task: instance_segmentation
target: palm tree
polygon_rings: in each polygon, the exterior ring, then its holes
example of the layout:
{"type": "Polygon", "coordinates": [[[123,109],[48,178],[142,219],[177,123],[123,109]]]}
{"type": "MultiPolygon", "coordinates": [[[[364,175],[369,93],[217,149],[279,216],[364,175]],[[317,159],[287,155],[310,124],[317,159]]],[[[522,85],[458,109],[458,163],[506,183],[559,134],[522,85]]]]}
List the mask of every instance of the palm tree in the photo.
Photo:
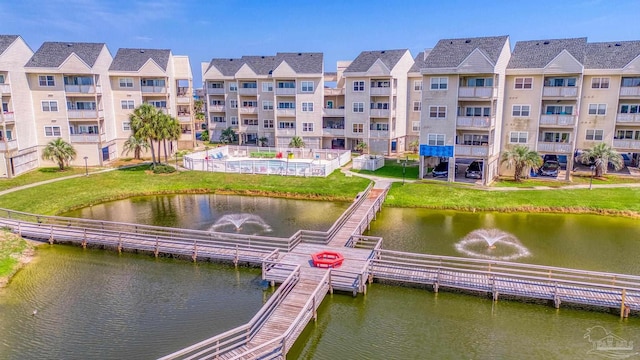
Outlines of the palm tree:
{"type": "Polygon", "coordinates": [[[510,150],[503,152],[501,159],[501,164],[507,163],[507,168],[511,168],[513,166],[515,169],[514,180],[519,182],[521,180],[521,176],[524,169],[530,167],[538,167],[542,164],[542,159],[538,153],[529,149],[528,147],[521,145],[516,145],[510,150]]]}
{"type": "Polygon", "coordinates": [[[224,144],[233,143],[236,139],[236,134],[234,130],[230,127],[228,127],[228,128],[222,131],[220,137],[220,141],[224,144]]]}
{"type": "Polygon", "coordinates": [[[259,146],[264,147],[268,146],[269,139],[268,138],[263,136],[263,137],[258,138],[258,142],[259,146]]]}
{"type": "Polygon", "coordinates": [[[133,135],[140,139],[148,142],[150,147],[152,158],[152,163],[156,165],[156,158],[153,145],[153,141],[157,139],[157,125],[159,114],[158,110],[153,106],[144,102],[132,112],[129,117],[132,131],[133,131],[133,135]]]}
{"type": "Polygon", "coordinates": [[[305,146],[305,144],[302,138],[298,136],[294,136],[291,140],[289,144],[289,147],[292,148],[304,148],[305,146]]]}
{"type": "Polygon", "coordinates": [[[617,170],[623,167],[624,163],[621,155],[605,143],[600,143],[590,148],[585,150],[578,156],[578,160],[587,165],[590,161],[594,161],[595,171],[595,177],[601,177],[604,173],[608,163],[611,163],[616,170],[617,170]]]}
{"type": "Polygon", "coordinates": [[[419,140],[415,140],[409,143],[409,148],[412,152],[416,153],[419,147],[419,140]]]}
{"type": "Polygon", "coordinates": [[[134,159],[139,160],[141,159],[141,154],[142,150],[148,150],[150,146],[146,140],[140,139],[133,135],[132,135],[125,141],[122,155],[128,154],[133,151],[134,155],[134,159]]]}
{"type": "Polygon", "coordinates": [[[75,159],[76,155],[76,152],[72,145],[60,138],[48,142],[43,150],[42,157],[45,160],[50,160],[55,161],[58,165],[60,170],[64,170],[65,165],[66,163],[67,167],[71,160],[75,159]]]}
{"type": "Polygon", "coordinates": [[[201,136],[200,140],[206,143],[207,142],[209,141],[209,133],[207,129],[205,129],[201,132],[201,136]]]}
{"type": "Polygon", "coordinates": [[[204,105],[204,101],[200,99],[194,101],[194,109],[195,117],[196,121],[200,123],[204,123],[205,121],[204,105]]]}
{"type": "Polygon", "coordinates": [[[359,142],[355,147],[355,150],[361,153],[364,153],[368,147],[367,143],[363,142],[359,142]]]}
{"type": "Polygon", "coordinates": [[[175,118],[167,114],[160,113],[158,117],[157,125],[158,155],[160,158],[160,142],[162,142],[164,148],[165,162],[168,163],[168,159],[167,140],[171,141],[175,141],[179,140],[181,133],[181,129],[179,121],[175,118]]]}

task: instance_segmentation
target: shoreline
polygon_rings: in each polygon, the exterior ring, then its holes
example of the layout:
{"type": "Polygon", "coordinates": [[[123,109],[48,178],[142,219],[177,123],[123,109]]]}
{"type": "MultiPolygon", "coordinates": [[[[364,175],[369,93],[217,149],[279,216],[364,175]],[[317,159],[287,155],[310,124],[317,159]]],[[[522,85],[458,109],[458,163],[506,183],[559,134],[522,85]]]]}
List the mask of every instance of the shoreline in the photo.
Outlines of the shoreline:
{"type": "Polygon", "coordinates": [[[25,247],[19,252],[13,252],[7,255],[17,261],[11,268],[7,275],[0,276],[0,289],[5,288],[17,272],[36,258],[36,247],[43,243],[18,237],[18,235],[6,232],[0,236],[0,242],[10,241],[13,240],[24,241],[25,247]]]}

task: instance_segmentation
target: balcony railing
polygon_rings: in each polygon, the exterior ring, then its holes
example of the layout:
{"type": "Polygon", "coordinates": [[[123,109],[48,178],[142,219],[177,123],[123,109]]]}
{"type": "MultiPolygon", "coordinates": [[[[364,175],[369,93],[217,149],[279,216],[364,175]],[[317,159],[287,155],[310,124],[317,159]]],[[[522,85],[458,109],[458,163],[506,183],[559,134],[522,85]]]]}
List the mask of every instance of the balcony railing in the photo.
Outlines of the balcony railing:
{"type": "Polygon", "coordinates": [[[345,109],[328,108],[324,108],[323,111],[323,116],[329,116],[344,117],[345,115],[345,109]]]}
{"type": "Polygon", "coordinates": [[[343,88],[324,88],[323,93],[324,91],[324,96],[335,96],[344,95],[345,93],[345,89],[343,88]]]}
{"type": "Polygon", "coordinates": [[[389,117],[390,111],[389,109],[370,109],[370,116],[373,117],[389,117]]]}
{"type": "Polygon", "coordinates": [[[295,109],[277,109],[276,112],[277,116],[295,116],[296,114],[296,113],[295,109]]]}
{"type": "Polygon", "coordinates": [[[640,150],[640,140],[615,139],[613,141],[613,147],[619,149],[636,150],[640,150]]]}
{"type": "Polygon", "coordinates": [[[91,94],[95,94],[96,92],[96,87],[93,85],[65,85],[65,91],[68,93],[74,93],[91,94]]]}
{"type": "Polygon", "coordinates": [[[257,95],[257,88],[238,88],[238,94],[241,95],[257,95]]]}
{"type": "Polygon", "coordinates": [[[0,140],[0,151],[5,151],[17,149],[18,145],[16,138],[11,140],[0,140]]]}
{"type": "Polygon", "coordinates": [[[294,88],[276,88],[275,90],[275,94],[278,95],[295,95],[296,93],[296,89],[294,88]]]}
{"type": "Polygon", "coordinates": [[[335,128],[323,128],[323,136],[345,136],[345,129],[343,128],[339,129],[335,128]]]}
{"type": "Polygon", "coordinates": [[[497,88],[493,87],[460,87],[458,91],[458,96],[462,98],[480,98],[485,99],[495,97],[497,96],[497,88]]]}
{"type": "Polygon", "coordinates": [[[223,88],[209,88],[208,86],[207,90],[207,94],[214,95],[220,95],[225,93],[225,89],[223,88]]]}
{"type": "Polygon", "coordinates": [[[189,104],[190,102],[190,97],[188,96],[182,96],[178,95],[176,98],[176,102],[179,104],[189,104]]]}
{"type": "Polygon", "coordinates": [[[68,111],[68,118],[71,119],[95,119],[98,117],[102,117],[103,115],[103,111],[101,110],[70,110],[72,109],[66,111],[68,111]]]}
{"type": "Polygon", "coordinates": [[[623,123],[631,125],[640,125],[640,114],[636,114],[618,113],[616,118],[616,122],[619,123],[623,123]]]}
{"type": "Polygon", "coordinates": [[[638,86],[634,87],[621,87],[620,90],[620,96],[640,96],[640,87],[636,87],[638,86]]]}
{"type": "Polygon", "coordinates": [[[225,110],[225,105],[209,105],[209,111],[212,112],[224,112],[225,110]]]}
{"type": "Polygon", "coordinates": [[[372,87],[370,90],[370,95],[375,96],[388,96],[392,94],[392,90],[391,87],[372,87]]]}
{"type": "Polygon", "coordinates": [[[543,97],[576,97],[578,89],[577,87],[556,87],[545,86],[543,89],[543,97]]]}
{"type": "Polygon", "coordinates": [[[184,114],[180,115],[179,113],[178,117],[178,121],[181,122],[191,122],[191,118],[190,114],[184,114]]]}
{"type": "Polygon", "coordinates": [[[190,132],[183,133],[180,135],[180,139],[178,140],[185,141],[193,140],[193,134],[189,131],[190,132]]]}
{"type": "Polygon", "coordinates": [[[456,122],[457,127],[473,128],[488,129],[495,125],[495,117],[483,116],[476,116],[472,117],[464,116],[458,116],[456,122]]]}
{"type": "Polygon", "coordinates": [[[547,142],[537,141],[537,152],[541,152],[560,153],[569,154],[573,153],[573,145],[571,142],[567,143],[551,142],[547,142]]]}
{"type": "Polygon", "coordinates": [[[240,113],[245,114],[255,114],[258,112],[258,108],[256,107],[240,107],[240,113]]]}
{"type": "Polygon", "coordinates": [[[540,116],[540,126],[551,126],[570,127],[574,127],[576,123],[576,115],[549,114],[545,114],[540,116]]]}
{"type": "Polygon", "coordinates": [[[295,134],[295,129],[282,129],[278,128],[276,131],[276,134],[280,136],[294,136],[295,134]]]}
{"type": "Polygon", "coordinates": [[[387,130],[370,130],[369,134],[370,138],[389,138],[389,131],[387,130]]]}
{"type": "Polygon", "coordinates": [[[154,94],[158,93],[163,94],[167,92],[167,87],[165,86],[141,86],[141,92],[144,93],[154,93],[154,94]]]}
{"type": "Polygon", "coordinates": [[[2,117],[0,117],[0,121],[1,120],[5,122],[9,122],[14,121],[14,113],[12,112],[3,112],[2,115],[2,117]]]}
{"type": "Polygon", "coordinates": [[[3,94],[10,94],[11,92],[11,88],[10,84],[0,84],[0,93],[3,94]]]}
{"type": "Polygon", "coordinates": [[[489,155],[489,145],[465,145],[455,144],[455,156],[468,156],[481,157],[485,157],[489,155]]]}
{"type": "Polygon", "coordinates": [[[70,137],[71,142],[76,143],[95,143],[99,142],[101,136],[105,137],[105,133],[99,134],[91,134],[85,133],[83,134],[71,134],[70,137]]]}

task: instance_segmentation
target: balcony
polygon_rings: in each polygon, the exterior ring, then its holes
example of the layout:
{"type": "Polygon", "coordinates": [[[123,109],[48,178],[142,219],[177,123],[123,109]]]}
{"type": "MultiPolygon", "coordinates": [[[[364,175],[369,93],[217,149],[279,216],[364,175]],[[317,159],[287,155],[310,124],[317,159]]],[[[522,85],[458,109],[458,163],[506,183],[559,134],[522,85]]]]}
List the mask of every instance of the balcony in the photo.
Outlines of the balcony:
{"type": "Polygon", "coordinates": [[[0,117],[0,120],[4,122],[13,122],[15,118],[14,117],[14,113],[12,112],[3,112],[2,115],[2,117],[0,117]]]}
{"type": "Polygon", "coordinates": [[[620,96],[640,96],[640,87],[636,86],[632,87],[621,87],[620,90],[620,96]]]}
{"type": "Polygon", "coordinates": [[[96,89],[95,85],[91,84],[93,85],[65,85],[65,92],[69,93],[84,94],[94,94],[96,93],[96,89]]]}
{"type": "Polygon", "coordinates": [[[548,126],[569,127],[574,127],[576,124],[576,115],[548,114],[544,114],[546,115],[541,115],[540,120],[540,126],[548,126]]]}
{"type": "Polygon", "coordinates": [[[141,91],[142,93],[161,94],[166,94],[167,92],[167,87],[165,86],[141,86],[141,91]]]}
{"type": "Polygon", "coordinates": [[[487,130],[490,128],[494,127],[495,123],[495,117],[483,116],[475,116],[471,117],[465,116],[458,116],[456,122],[456,126],[459,128],[468,128],[483,129],[487,130]]]}
{"type": "Polygon", "coordinates": [[[257,132],[259,129],[259,125],[244,125],[244,124],[240,127],[242,130],[243,131],[253,131],[257,132]]]}
{"type": "Polygon", "coordinates": [[[276,111],[276,115],[279,116],[287,116],[291,117],[296,115],[296,113],[295,109],[277,109],[276,111]]]}
{"type": "Polygon", "coordinates": [[[105,135],[104,133],[100,134],[91,134],[85,133],[83,134],[71,134],[70,137],[70,141],[73,143],[98,143],[100,139],[101,135],[103,138],[105,135]]]}
{"type": "Polygon", "coordinates": [[[180,137],[179,141],[188,141],[193,140],[193,136],[190,130],[186,132],[181,134],[180,137]]]}
{"type": "Polygon", "coordinates": [[[239,109],[241,114],[257,114],[258,110],[258,108],[256,107],[240,107],[240,109],[239,109]]]}
{"type": "Polygon", "coordinates": [[[6,84],[6,83],[4,84],[0,84],[0,94],[11,94],[11,88],[10,84],[6,84]]]}
{"type": "Polygon", "coordinates": [[[323,90],[325,98],[327,96],[337,96],[344,95],[345,93],[345,89],[343,88],[324,88],[323,90]]]}
{"type": "Polygon", "coordinates": [[[388,139],[389,137],[389,131],[387,130],[370,130],[369,133],[369,137],[372,138],[383,138],[388,139]]]}
{"type": "Polygon", "coordinates": [[[345,110],[344,108],[340,109],[332,108],[323,108],[323,116],[338,117],[344,117],[345,115],[345,110]]]}
{"type": "Polygon", "coordinates": [[[373,117],[383,117],[388,118],[390,114],[390,110],[388,109],[370,109],[370,116],[373,117]]]}
{"type": "Polygon", "coordinates": [[[238,94],[241,95],[249,95],[249,96],[253,95],[253,96],[257,95],[257,88],[238,88],[238,94]]]}
{"type": "Polygon", "coordinates": [[[392,88],[390,87],[372,87],[370,90],[370,95],[373,96],[390,96],[392,93],[392,88]]]}
{"type": "Polygon", "coordinates": [[[497,88],[493,87],[460,87],[458,91],[458,98],[471,98],[488,99],[492,98],[497,97],[497,88]]]}
{"type": "Polygon", "coordinates": [[[343,128],[324,128],[322,129],[323,133],[323,136],[345,136],[345,129],[343,128]]]}
{"type": "Polygon", "coordinates": [[[613,142],[613,147],[617,149],[634,150],[640,150],[640,140],[617,139],[614,139],[613,142]]]}
{"type": "Polygon", "coordinates": [[[185,122],[190,123],[192,119],[190,114],[186,113],[182,113],[177,115],[179,116],[177,117],[179,122],[185,122]]]}
{"type": "Polygon", "coordinates": [[[16,139],[11,139],[13,140],[0,140],[0,151],[5,151],[14,150],[18,148],[18,144],[16,139]]]}
{"type": "Polygon", "coordinates": [[[275,94],[278,95],[295,95],[296,93],[296,89],[294,88],[276,88],[275,90],[275,94]]]}
{"type": "Polygon", "coordinates": [[[178,96],[176,98],[176,102],[179,104],[189,104],[191,99],[188,95],[182,95],[182,97],[179,93],[178,96]]]}
{"type": "Polygon", "coordinates": [[[225,91],[225,89],[223,88],[209,88],[208,86],[207,90],[207,94],[212,95],[224,95],[225,91]]]}
{"type": "Polygon", "coordinates": [[[209,105],[209,111],[212,112],[225,112],[225,105],[223,104],[221,105],[209,105]]]}
{"type": "Polygon", "coordinates": [[[296,132],[295,133],[295,129],[282,129],[278,128],[275,133],[279,136],[295,136],[296,132]]]}
{"type": "Polygon", "coordinates": [[[489,153],[489,145],[465,145],[455,144],[455,157],[464,156],[483,157],[487,157],[489,153]]]}
{"type": "Polygon", "coordinates": [[[99,117],[103,117],[103,111],[101,110],[67,110],[69,119],[95,119],[99,117]]]}
{"type": "Polygon", "coordinates": [[[549,86],[548,86],[543,86],[543,97],[566,98],[573,97],[577,97],[578,88],[574,86],[574,87],[549,86]]]}
{"type": "Polygon", "coordinates": [[[638,114],[618,113],[616,117],[616,122],[618,123],[622,123],[628,125],[640,125],[640,114],[638,114]]]}
{"type": "Polygon", "coordinates": [[[537,151],[545,153],[554,153],[559,154],[557,153],[572,154],[573,152],[573,143],[546,142],[538,141],[537,144],[537,151]]]}

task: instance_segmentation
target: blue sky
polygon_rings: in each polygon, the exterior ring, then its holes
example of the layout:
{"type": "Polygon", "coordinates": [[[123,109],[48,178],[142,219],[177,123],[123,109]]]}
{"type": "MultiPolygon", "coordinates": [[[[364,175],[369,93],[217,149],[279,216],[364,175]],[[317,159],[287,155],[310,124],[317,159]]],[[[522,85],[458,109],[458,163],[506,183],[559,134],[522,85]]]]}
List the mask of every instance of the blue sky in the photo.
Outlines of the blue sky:
{"type": "Polygon", "coordinates": [[[639,0],[619,1],[606,0],[468,1],[444,0],[439,1],[395,0],[340,1],[328,0],[305,1],[285,0],[206,0],[0,0],[0,33],[21,35],[35,52],[44,41],[87,42],[105,42],[113,56],[120,47],[172,49],[173,54],[190,56],[194,78],[194,86],[201,87],[200,63],[215,58],[239,57],[243,55],[272,55],[278,52],[324,52],[325,71],[335,71],[336,61],[354,59],[361,51],[408,48],[414,56],[423,49],[433,47],[439,39],[484,36],[509,35],[513,47],[517,41],[574,37],[588,37],[589,42],[606,41],[640,40],[640,31],[634,15],[640,8],[639,0]]]}

